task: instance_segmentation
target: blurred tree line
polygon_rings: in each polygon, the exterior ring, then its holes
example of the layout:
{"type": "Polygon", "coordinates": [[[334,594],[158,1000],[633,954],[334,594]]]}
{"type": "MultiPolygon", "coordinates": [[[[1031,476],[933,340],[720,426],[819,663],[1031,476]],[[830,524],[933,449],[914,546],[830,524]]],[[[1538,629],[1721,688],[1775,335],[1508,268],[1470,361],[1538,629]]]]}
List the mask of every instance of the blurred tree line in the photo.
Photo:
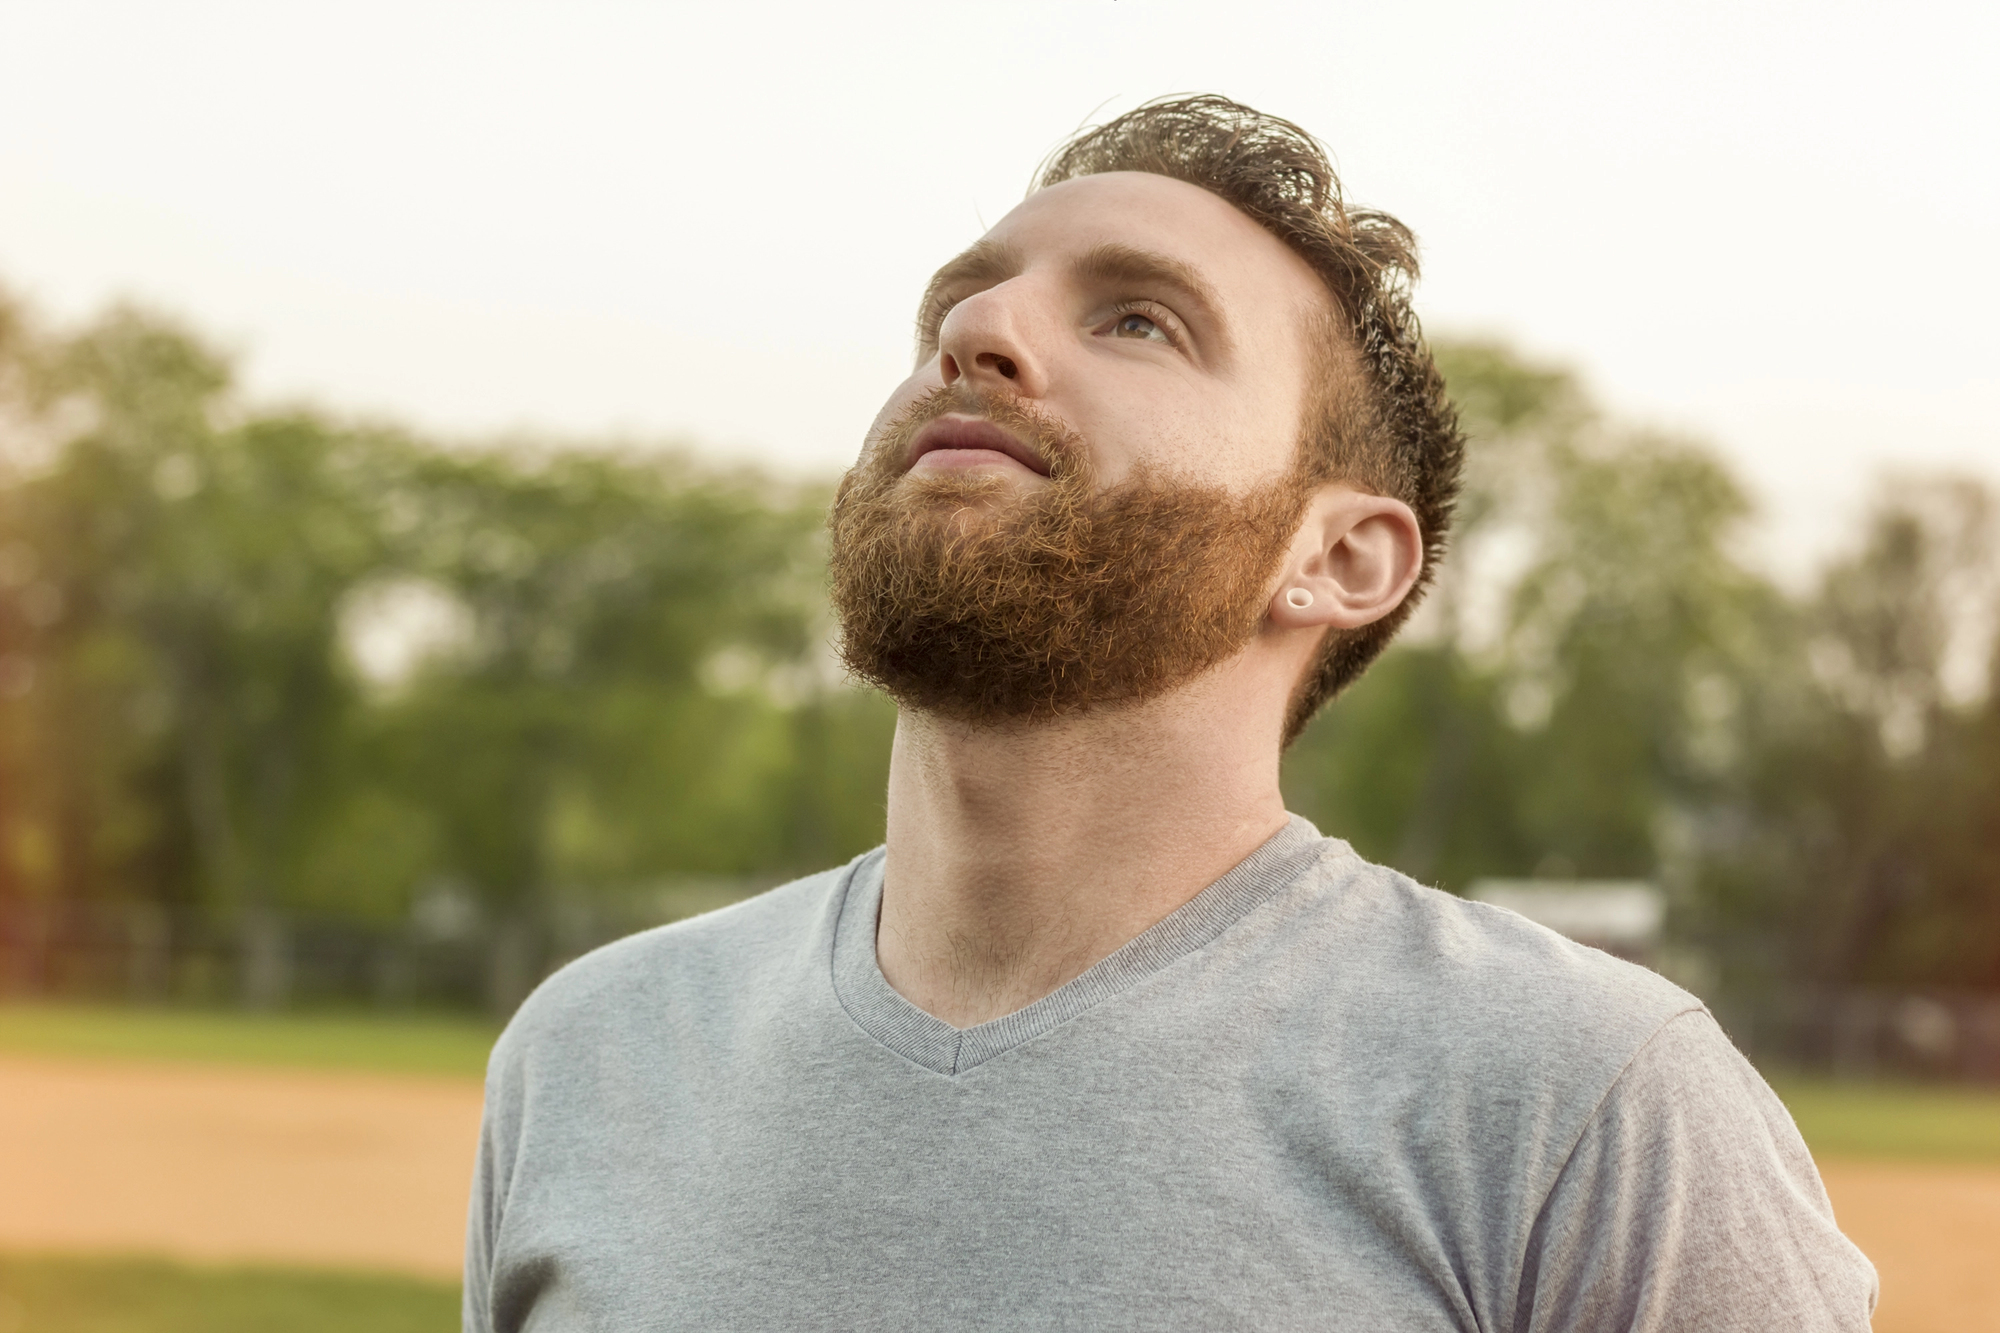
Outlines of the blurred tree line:
{"type": "Polygon", "coordinates": [[[1292,804],[1353,841],[1362,853],[1454,890],[1485,874],[1649,878],[1669,893],[1669,934],[1707,959],[1705,986],[1743,994],[1779,987],[2000,990],[2000,660],[2000,519],[1992,490],[1969,476],[1884,479],[1850,546],[1801,591],[1782,588],[1746,557],[1753,515],[1743,488],[1708,448],[1603,420],[1567,373],[1526,363],[1498,344],[1458,343],[1439,354],[1473,444],[1451,561],[1410,634],[1302,738],[1286,760],[1292,804]]]}
{"type": "MultiPolygon", "coordinates": [[[[0,313],[0,403],[7,439],[0,520],[0,906],[15,905],[16,933],[60,933],[93,909],[170,930],[192,921],[235,937],[242,996],[263,1005],[285,997],[295,927],[332,920],[391,929],[428,905],[442,930],[476,927],[492,965],[486,989],[502,1007],[545,966],[551,914],[626,900],[626,917],[666,914],[836,862],[879,841],[892,709],[880,698],[841,687],[829,664],[819,582],[824,490],[699,467],[682,457],[520,447],[457,451],[311,412],[256,413],[232,397],[227,366],[188,332],[156,317],[121,309],[70,338],[39,334],[11,307],[0,313]]],[[[17,972],[48,951],[16,938],[17,972]]]]}
{"type": "MultiPolygon", "coordinates": [[[[262,412],[234,395],[226,362],[171,320],[123,308],[76,332],[48,332],[0,300],[0,963],[12,988],[62,988],[56,943],[86,920],[114,919],[167,969],[131,987],[176,993],[173,938],[202,932],[231,946],[223,986],[253,1005],[285,1000],[299,932],[324,926],[388,940],[454,932],[478,942],[477,993],[503,1009],[555,958],[617,929],[702,907],[844,859],[878,841],[893,708],[836,671],[820,582],[826,489],[700,464],[681,454],[523,445],[456,448],[313,411],[262,412]]],[[[1453,560],[1411,632],[1287,756],[1291,805],[1372,856],[1456,891],[1482,875],[1637,876],[1668,886],[1675,934],[1716,960],[1720,985],[1889,985],[2000,989],[2000,720],[1992,629],[2000,599],[1994,495],[1968,478],[1885,483],[1854,544],[1805,592],[1779,587],[1744,557],[1751,508],[1723,464],[1703,447],[1605,422],[1570,377],[1486,344],[1442,348],[1476,448],[1453,560]]]]}

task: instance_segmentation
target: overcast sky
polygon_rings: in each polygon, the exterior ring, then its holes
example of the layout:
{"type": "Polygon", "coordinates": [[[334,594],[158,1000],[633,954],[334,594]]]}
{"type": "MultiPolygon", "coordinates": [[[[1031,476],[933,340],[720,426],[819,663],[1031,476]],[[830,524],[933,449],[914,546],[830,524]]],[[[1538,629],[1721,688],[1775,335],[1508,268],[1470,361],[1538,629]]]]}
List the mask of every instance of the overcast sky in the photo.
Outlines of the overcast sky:
{"type": "Polygon", "coordinates": [[[1297,120],[1332,145],[1353,198],[1398,213],[1421,234],[1427,263],[1420,307],[1434,332],[1503,334],[1534,354],[1573,365],[1618,415],[1706,436],[1733,460],[1767,507],[1770,559],[1794,570],[1841,541],[1882,466],[1971,468],[2000,479],[2000,333],[2000,23],[1989,5],[1372,3],[785,4],[103,3],[0,0],[0,280],[63,320],[129,295],[180,313],[236,351],[253,395],[314,400],[461,435],[511,429],[690,437],[715,452],[830,470],[850,462],[872,412],[906,368],[915,298],[927,273],[1017,202],[1037,160],[1076,126],[1167,91],[1220,91],[1297,120]]]}

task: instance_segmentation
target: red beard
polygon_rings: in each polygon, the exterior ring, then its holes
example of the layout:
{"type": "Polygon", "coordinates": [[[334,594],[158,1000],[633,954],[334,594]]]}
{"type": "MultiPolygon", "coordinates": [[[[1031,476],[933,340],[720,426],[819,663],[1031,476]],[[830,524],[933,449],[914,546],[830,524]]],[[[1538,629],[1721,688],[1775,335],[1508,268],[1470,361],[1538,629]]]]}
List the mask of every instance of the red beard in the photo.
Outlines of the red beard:
{"type": "Polygon", "coordinates": [[[1239,497],[1224,488],[1158,480],[1143,474],[1100,494],[1091,482],[1087,449],[1073,431],[1018,400],[941,387],[912,405],[843,479],[831,513],[830,590],[843,631],[842,656],[849,669],[909,707],[976,722],[1045,718],[1155,697],[1240,652],[1259,630],[1270,586],[1309,500],[1309,488],[1294,474],[1239,497]],[[1050,464],[1050,483],[1023,495],[1002,477],[910,473],[907,464],[910,441],[921,427],[951,411],[981,416],[1022,437],[1050,464]]]}

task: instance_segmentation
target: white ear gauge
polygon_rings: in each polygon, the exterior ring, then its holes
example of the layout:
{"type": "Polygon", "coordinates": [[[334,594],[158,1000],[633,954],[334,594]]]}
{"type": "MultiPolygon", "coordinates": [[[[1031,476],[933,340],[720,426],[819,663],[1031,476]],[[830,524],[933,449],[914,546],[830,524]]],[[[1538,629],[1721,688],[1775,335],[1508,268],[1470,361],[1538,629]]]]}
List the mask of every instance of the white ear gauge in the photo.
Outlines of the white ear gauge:
{"type": "Polygon", "coordinates": [[[1295,587],[1288,590],[1285,597],[1286,602],[1295,609],[1303,609],[1312,605],[1314,598],[1313,592],[1301,587],[1295,587]]]}

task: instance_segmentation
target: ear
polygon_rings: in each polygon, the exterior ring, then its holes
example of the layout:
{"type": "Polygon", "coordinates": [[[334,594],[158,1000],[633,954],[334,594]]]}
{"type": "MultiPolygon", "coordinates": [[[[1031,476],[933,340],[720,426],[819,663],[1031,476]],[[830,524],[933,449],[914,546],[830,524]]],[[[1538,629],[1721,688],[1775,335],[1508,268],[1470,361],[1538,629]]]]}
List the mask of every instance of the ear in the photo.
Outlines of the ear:
{"type": "Polygon", "coordinates": [[[1280,628],[1356,629],[1388,616],[1407,598],[1421,571],[1424,553],[1421,529],[1411,508],[1401,501],[1330,482],[1314,496],[1275,583],[1266,614],[1280,628]]]}

